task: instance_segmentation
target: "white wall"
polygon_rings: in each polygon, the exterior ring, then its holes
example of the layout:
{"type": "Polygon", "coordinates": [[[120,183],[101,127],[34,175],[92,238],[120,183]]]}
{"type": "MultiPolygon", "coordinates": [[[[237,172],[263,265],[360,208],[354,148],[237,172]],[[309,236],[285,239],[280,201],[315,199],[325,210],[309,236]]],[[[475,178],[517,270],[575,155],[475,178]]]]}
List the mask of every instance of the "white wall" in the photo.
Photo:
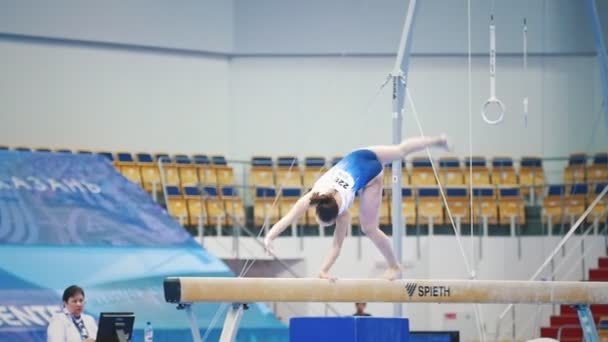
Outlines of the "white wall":
{"type": "MultiPolygon", "coordinates": [[[[231,159],[249,159],[252,154],[341,155],[356,147],[391,142],[390,84],[374,97],[393,65],[394,59],[381,53],[395,53],[405,4],[398,1],[314,2],[304,5],[293,2],[206,1],[181,4],[131,2],[100,6],[68,2],[44,6],[6,0],[0,4],[0,32],[57,37],[57,43],[14,39],[0,39],[2,100],[0,104],[2,144],[83,147],[97,149],[224,153],[231,159]],[[236,57],[227,59],[175,50],[142,50],[129,44],[188,50],[237,51],[236,57]],[[370,53],[368,57],[288,57],[282,53],[330,53],[338,51],[370,53]],[[119,48],[103,45],[72,43],[71,39],[114,42],[126,45],[119,48]],[[237,57],[249,53],[270,53],[267,57],[237,57]],[[137,127],[137,138],[130,127],[137,127]]],[[[507,118],[501,126],[489,127],[480,121],[479,108],[489,95],[487,57],[473,57],[472,130],[473,154],[493,154],[562,156],[577,150],[592,152],[607,149],[605,117],[600,113],[601,95],[595,57],[555,55],[563,52],[584,54],[593,49],[588,28],[583,28],[585,9],[568,1],[536,1],[530,2],[524,12],[522,5],[497,1],[497,21],[510,28],[499,38],[499,52],[519,51],[516,20],[525,12],[540,22],[537,30],[531,21],[530,50],[550,54],[530,58],[529,74],[522,75],[520,57],[498,56],[498,96],[507,104],[507,118]],[[530,99],[530,123],[524,129],[520,116],[524,84],[530,99]]],[[[446,6],[444,2],[425,2],[420,9],[416,50],[436,57],[413,57],[409,82],[426,135],[446,132],[453,137],[458,155],[468,155],[468,120],[466,59],[462,55],[466,42],[462,25],[464,8],[461,3],[446,6]]],[[[484,51],[487,40],[484,21],[475,20],[474,51],[484,51]]],[[[404,137],[419,134],[408,108],[404,124],[404,137]]],[[[473,0],[473,14],[480,18],[488,10],[487,4],[473,0]]]]}
{"type": "MultiPolygon", "coordinates": [[[[522,237],[521,242],[521,258],[518,253],[518,242],[516,238],[506,237],[484,237],[481,241],[476,236],[471,244],[470,237],[462,237],[463,247],[469,263],[476,271],[478,279],[493,280],[528,280],[553,250],[559,241],[558,237],[522,237]]],[[[417,255],[416,237],[404,238],[404,253],[405,277],[411,279],[467,279],[468,275],[456,239],[452,236],[420,237],[420,259],[417,255]]],[[[368,238],[347,237],[341,254],[331,272],[340,278],[376,278],[382,275],[384,264],[383,258],[368,238]]],[[[477,339],[474,321],[463,319],[468,314],[473,314],[473,305],[447,304],[407,304],[404,312],[410,320],[412,330],[436,330],[453,328],[455,323],[444,319],[444,314],[454,312],[463,320],[458,322],[462,340],[477,339]]],[[[302,277],[314,277],[331,245],[332,237],[307,237],[302,240],[291,237],[281,237],[275,241],[275,250],[278,256],[290,260],[302,258],[296,269],[302,277]]],[[[565,257],[558,253],[554,265],[559,268],[555,279],[577,281],[582,278],[583,266],[576,261],[580,258],[580,236],[573,236],[565,246],[565,257]]],[[[540,325],[547,325],[552,307],[548,305],[542,305],[538,323],[532,319],[539,307],[535,305],[516,305],[516,319],[518,339],[528,338],[539,331],[540,325]]],[[[584,269],[596,268],[598,256],[605,255],[607,246],[604,237],[592,235],[585,238],[586,255],[584,269]]],[[[232,238],[206,237],[203,245],[213,253],[223,258],[232,258],[232,238]]],[[[325,315],[325,309],[322,304],[309,304],[289,303],[290,310],[282,310],[282,318],[287,321],[290,316],[303,314],[312,315],[325,315]]],[[[498,316],[506,306],[502,304],[485,304],[480,306],[487,333],[493,337],[498,316]]],[[[261,247],[249,238],[241,238],[239,247],[241,259],[253,258],[268,259],[261,247]]],[[[377,316],[392,316],[393,305],[385,303],[368,303],[368,311],[377,316]]],[[[354,303],[330,303],[343,315],[353,314],[354,303]]],[[[510,313],[501,329],[501,337],[511,337],[510,313]]],[[[540,277],[549,277],[550,266],[540,277]]],[[[281,276],[291,277],[286,273],[281,276]]]]}
{"type": "MultiPolygon", "coordinates": [[[[240,53],[300,54],[321,53],[396,53],[409,1],[393,0],[334,0],[330,1],[312,0],[304,2],[273,0],[250,1],[246,0],[235,0],[236,51],[240,53]]],[[[497,30],[497,53],[522,53],[522,20],[527,17],[529,32],[529,51],[547,53],[575,53],[595,51],[584,1],[554,0],[534,0],[498,1],[471,0],[472,52],[487,53],[489,41],[488,29],[491,6],[495,2],[494,14],[497,30]]],[[[459,54],[467,52],[467,1],[418,0],[419,7],[414,32],[413,53],[450,54],[459,54]]],[[[601,12],[604,32],[608,33],[608,11],[601,12]]]]}
{"type": "MultiPolygon", "coordinates": [[[[230,154],[243,159],[253,154],[340,155],[356,147],[391,142],[391,84],[387,85],[375,98],[379,88],[392,68],[392,58],[244,58],[233,60],[231,69],[234,137],[230,154]],[[256,133],[255,145],[248,143],[256,133]]],[[[521,59],[514,57],[499,58],[497,69],[497,95],[507,106],[505,122],[496,126],[489,126],[481,120],[480,107],[489,96],[489,78],[486,58],[473,58],[472,75],[472,133],[474,153],[491,156],[505,154],[515,156],[528,155],[563,156],[575,151],[593,151],[605,149],[607,145],[604,116],[600,116],[600,124],[596,126],[601,98],[595,90],[598,86],[596,80],[597,66],[593,57],[531,57],[527,75],[522,72],[521,59]],[[522,116],[522,99],[526,92],[530,103],[528,128],[524,127],[522,116]],[[596,130],[594,139],[589,134],[596,130]]],[[[453,138],[458,156],[469,154],[469,121],[466,58],[446,57],[413,57],[410,72],[409,85],[424,132],[428,135],[446,132],[453,138]]],[[[409,107],[404,122],[404,137],[420,134],[409,107]]]]}
{"type": "Polygon", "coordinates": [[[111,0],[100,2],[88,2],[69,0],[46,2],[27,0],[0,0],[0,33],[71,40],[113,43],[178,49],[212,51],[230,53],[234,46],[233,1],[217,0],[182,0],[178,2],[158,0],[133,0],[129,1],[111,0]]]}
{"type": "Polygon", "coordinates": [[[79,148],[139,151],[159,151],[192,153],[203,151],[226,153],[231,131],[228,121],[224,119],[229,110],[229,66],[227,60],[122,51],[0,41],[0,75],[0,103],[0,132],[3,144],[79,148]]]}

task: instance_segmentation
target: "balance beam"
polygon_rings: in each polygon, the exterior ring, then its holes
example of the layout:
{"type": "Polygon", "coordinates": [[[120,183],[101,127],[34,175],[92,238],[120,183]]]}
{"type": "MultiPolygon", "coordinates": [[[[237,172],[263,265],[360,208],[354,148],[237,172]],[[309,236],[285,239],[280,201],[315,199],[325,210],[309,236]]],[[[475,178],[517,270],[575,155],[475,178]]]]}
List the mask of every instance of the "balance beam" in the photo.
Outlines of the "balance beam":
{"type": "Polygon", "coordinates": [[[231,278],[209,277],[177,277],[164,279],[164,288],[165,300],[170,303],[221,302],[243,303],[260,302],[394,302],[451,303],[548,303],[571,304],[608,304],[608,282],[578,282],[466,280],[414,279],[391,281],[380,279],[339,279],[334,282],[328,280],[315,278],[231,278]]]}

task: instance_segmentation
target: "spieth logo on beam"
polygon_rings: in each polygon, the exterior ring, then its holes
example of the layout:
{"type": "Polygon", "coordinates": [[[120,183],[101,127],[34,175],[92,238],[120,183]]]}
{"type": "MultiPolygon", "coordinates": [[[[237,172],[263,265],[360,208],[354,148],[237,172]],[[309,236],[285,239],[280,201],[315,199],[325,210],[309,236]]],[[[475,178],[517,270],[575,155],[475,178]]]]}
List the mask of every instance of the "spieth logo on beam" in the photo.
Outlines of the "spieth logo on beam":
{"type": "Polygon", "coordinates": [[[410,298],[416,293],[416,289],[418,289],[418,294],[416,294],[420,297],[428,297],[426,296],[435,297],[449,297],[451,292],[450,287],[444,286],[420,286],[416,283],[408,283],[404,286],[410,298]]]}

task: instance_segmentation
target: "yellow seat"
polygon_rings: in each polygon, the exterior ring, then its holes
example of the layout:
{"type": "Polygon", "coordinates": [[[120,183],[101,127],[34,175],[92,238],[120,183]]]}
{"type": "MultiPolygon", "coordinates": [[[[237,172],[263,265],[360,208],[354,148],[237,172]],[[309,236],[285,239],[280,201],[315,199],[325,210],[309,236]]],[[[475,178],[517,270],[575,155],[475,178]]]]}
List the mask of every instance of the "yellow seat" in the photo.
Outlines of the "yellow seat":
{"type": "Polygon", "coordinates": [[[276,179],[276,186],[284,188],[302,188],[302,175],[300,171],[299,164],[297,158],[293,156],[283,156],[278,158],[277,162],[276,179]]]}
{"type": "MultiPolygon", "coordinates": [[[[569,188],[568,194],[565,198],[564,203],[564,219],[569,223],[574,223],[584,212],[586,208],[586,201],[589,192],[587,184],[574,184],[569,188]]],[[[586,222],[589,218],[587,216],[586,222]]]]}
{"type": "MultiPolygon", "coordinates": [[[[605,223],[607,219],[608,211],[607,213],[608,203],[608,196],[604,196],[596,205],[592,210],[588,217],[587,222],[593,222],[596,217],[600,223],[605,223]]],[[[589,204],[595,200],[598,195],[602,192],[604,188],[608,183],[598,183],[593,185],[589,192],[587,200],[589,204]]]]}
{"type": "Polygon", "coordinates": [[[406,225],[410,225],[411,226],[416,225],[417,221],[417,212],[416,203],[413,190],[411,187],[403,187],[401,191],[402,191],[402,207],[401,209],[403,221],[406,225]]]}
{"type": "Polygon", "coordinates": [[[162,190],[161,186],[161,182],[160,173],[158,167],[153,158],[151,154],[147,153],[137,153],[136,156],[141,172],[143,187],[146,191],[150,192],[154,191],[159,192],[162,190]]]}
{"type": "Polygon", "coordinates": [[[326,171],[326,161],[324,157],[314,156],[305,157],[305,161],[303,173],[303,187],[306,191],[311,188],[319,177],[326,171]]]}
{"type": "Polygon", "coordinates": [[[211,158],[211,168],[215,173],[216,181],[219,187],[234,185],[235,183],[234,170],[232,166],[228,165],[225,157],[221,155],[212,155],[211,158]]]}
{"type": "MultiPolygon", "coordinates": [[[[460,218],[461,228],[464,223],[470,223],[470,200],[468,192],[468,188],[463,186],[457,187],[452,186],[445,189],[446,200],[453,219],[455,225],[457,222],[457,218],[460,218]]],[[[445,217],[446,223],[451,223],[449,220],[449,215],[446,207],[445,210],[445,217]]]]}
{"type": "Polygon", "coordinates": [[[494,185],[518,185],[518,180],[517,175],[513,165],[513,160],[509,157],[495,157],[492,162],[492,170],[491,179],[494,185]]]}
{"type": "Polygon", "coordinates": [[[211,226],[224,226],[226,223],[226,216],[225,211],[224,204],[218,194],[217,187],[213,186],[205,186],[202,190],[202,195],[205,200],[205,205],[207,216],[207,223],[211,226]]]}
{"type": "Polygon", "coordinates": [[[201,195],[200,190],[196,187],[184,187],[184,198],[185,198],[189,214],[188,225],[196,227],[200,225],[200,226],[205,227],[207,224],[207,216],[206,207],[202,196],[201,195]]]}
{"type": "Polygon", "coordinates": [[[437,184],[435,176],[432,167],[431,162],[425,157],[417,157],[412,160],[411,183],[414,186],[418,187],[431,185],[432,186],[437,184]]]}
{"type": "Polygon", "coordinates": [[[185,226],[189,217],[188,212],[186,201],[182,196],[180,191],[177,186],[167,186],[166,189],[168,204],[167,202],[167,207],[168,213],[178,221],[180,225],[185,226]]]}
{"type": "Polygon", "coordinates": [[[177,167],[180,183],[182,188],[189,187],[197,187],[200,183],[198,178],[198,174],[196,166],[188,156],[184,155],[175,155],[175,163],[177,167]]]}
{"type": "Polygon", "coordinates": [[[526,219],[524,202],[519,187],[500,187],[499,192],[498,206],[499,214],[499,224],[504,225],[510,225],[511,221],[511,217],[515,218],[515,223],[522,225],[526,225],[526,219]]]}
{"type": "Polygon", "coordinates": [[[454,157],[444,157],[439,160],[440,170],[440,178],[443,186],[459,186],[464,184],[464,177],[462,168],[460,166],[460,162],[458,158],[454,157]]]}
{"type": "Polygon", "coordinates": [[[161,178],[164,182],[165,186],[180,186],[180,181],[177,166],[167,154],[162,153],[156,155],[157,161],[161,160],[162,161],[159,165],[159,169],[161,178]]]}
{"type": "Polygon", "coordinates": [[[473,189],[473,224],[479,224],[483,222],[483,216],[487,217],[487,223],[493,225],[498,224],[498,205],[494,188],[490,187],[477,187],[473,189]]]}
{"type": "MultiPolygon", "coordinates": [[[[392,167],[390,164],[384,167],[383,174],[383,185],[384,189],[392,189],[393,184],[392,181],[392,167]]],[[[405,162],[403,162],[402,165],[401,179],[402,179],[400,187],[407,187],[411,185],[411,180],[409,172],[406,166],[405,162]]]]}
{"type": "Polygon", "coordinates": [[[417,196],[418,202],[418,214],[417,216],[419,224],[428,224],[431,216],[435,225],[441,225],[444,223],[443,214],[443,208],[442,201],[438,187],[425,187],[423,188],[418,188],[417,196]]]}
{"type": "Polygon", "coordinates": [[[591,184],[604,183],[608,182],[608,153],[599,153],[594,156],[594,160],[592,165],[587,168],[588,182],[591,184]]]}
{"type": "Polygon", "coordinates": [[[391,202],[389,198],[385,193],[383,197],[380,208],[379,217],[379,221],[380,225],[382,225],[386,226],[391,224],[391,202]]]}
{"type": "Polygon", "coordinates": [[[542,222],[546,224],[550,216],[553,224],[561,224],[563,219],[564,209],[565,202],[564,195],[565,190],[563,185],[553,185],[548,187],[546,195],[543,200],[543,209],[542,222]]]}
{"type": "MultiPolygon", "coordinates": [[[[349,210],[349,211],[351,215],[351,224],[356,226],[360,225],[360,205],[359,198],[356,198],[353,204],[349,210]]],[[[313,219],[314,221],[314,216],[313,219]]]]}
{"type": "Polygon", "coordinates": [[[470,162],[468,157],[466,157],[464,163],[464,180],[465,184],[471,184],[475,187],[476,186],[486,186],[491,185],[491,178],[490,171],[487,166],[485,158],[478,156],[474,156],[470,162]],[[472,173],[472,183],[470,178],[472,173]],[[473,170],[468,170],[471,168],[473,170]]]}
{"type": "Polygon", "coordinates": [[[280,215],[280,211],[278,203],[275,203],[276,191],[274,188],[266,187],[256,187],[254,195],[254,210],[253,208],[254,224],[257,226],[261,226],[265,223],[272,224],[278,220],[280,215]]]}
{"type": "Polygon", "coordinates": [[[252,164],[250,174],[250,185],[255,188],[258,187],[274,187],[275,182],[274,180],[273,165],[271,157],[260,156],[256,156],[251,159],[252,164]]]}
{"type": "Polygon", "coordinates": [[[530,195],[533,188],[537,197],[542,195],[545,183],[544,170],[542,164],[542,160],[538,157],[532,157],[528,156],[521,159],[521,162],[519,174],[519,181],[522,195],[530,195]]]}
{"type": "Polygon", "coordinates": [[[243,200],[238,194],[233,186],[223,186],[221,189],[221,198],[225,209],[226,219],[226,224],[230,226],[245,226],[246,224],[245,210],[244,207],[243,200]]]}
{"type": "Polygon", "coordinates": [[[564,170],[564,181],[568,188],[573,184],[580,184],[586,182],[586,166],[587,158],[586,154],[582,153],[575,153],[570,155],[568,164],[564,170]]]}
{"type": "Polygon", "coordinates": [[[193,161],[196,171],[199,182],[201,184],[204,186],[211,186],[216,187],[218,184],[216,169],[212,168],[210,158],[206,155],[198,154],[193,156],[193,161]]]}
{"type": "Polygon", "coordinates": [[[135,161],[131,153],[127,152],[117,152],[117,159],[115,162],[115,166],[125,178],[134,183],[141,186],[142,184],[142,177],[139,165],[135,161]]]}
{"type": "MultiPolygon", "coordinates": [[[[302,192],[301,188],[296,187],[294,188],[283,188],[281,191],[281,195],[278,201],[279,213],[281,216],[285,216],[290,210],[296,202],[301,196],[302,192]]],[[[295,222],[298,224],[306,224],[306,218],[304,214],[295,222]]]]}

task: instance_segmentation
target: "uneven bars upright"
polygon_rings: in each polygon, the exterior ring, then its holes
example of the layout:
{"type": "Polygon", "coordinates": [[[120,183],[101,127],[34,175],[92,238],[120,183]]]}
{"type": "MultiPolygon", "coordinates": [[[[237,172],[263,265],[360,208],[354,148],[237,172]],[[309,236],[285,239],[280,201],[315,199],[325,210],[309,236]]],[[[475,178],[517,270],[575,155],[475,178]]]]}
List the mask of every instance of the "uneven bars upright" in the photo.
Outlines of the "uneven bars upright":
{"type": "MultiPolygon", "coordinates": [[[[407,77],[411,53],[412,35],[417,8],[417,0],[410,0],[402,33],[396,61],[393,71],[391,75],[393,87],[392,100],[393,144],[399,144],[402,140],[402,125],[403,113],[405,105],[405,91],[407,84],[407,77]]],[[[392,162],[392,223],[393,245],[397,260],[401,263],[402,259],[402,246],[404,234],[404,229],[402,217],[402,195],[401,191],[402,177],[402,160],[392,162]]],[[[399,317],[403,316],[403,308],[401,303],[395,303],[393,313],[395,317],[399,317]]]]}

